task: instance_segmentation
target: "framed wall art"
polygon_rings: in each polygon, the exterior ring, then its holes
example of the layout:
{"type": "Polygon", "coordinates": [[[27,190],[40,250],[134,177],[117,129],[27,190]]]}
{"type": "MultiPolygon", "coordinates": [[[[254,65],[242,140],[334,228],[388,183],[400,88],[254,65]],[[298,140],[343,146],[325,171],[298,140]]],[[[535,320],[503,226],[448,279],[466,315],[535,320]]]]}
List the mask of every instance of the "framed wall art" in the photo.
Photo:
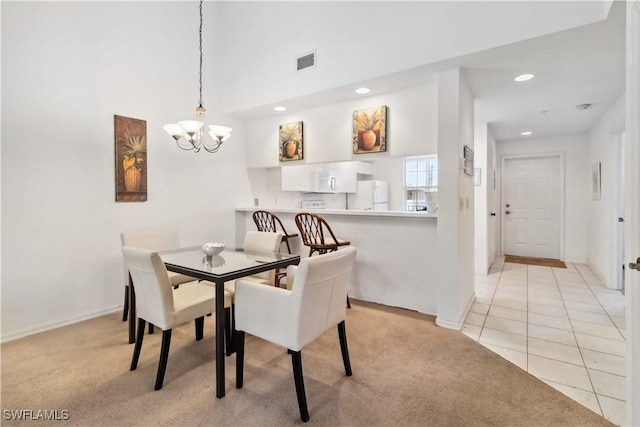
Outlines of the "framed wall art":
{"type": "Polygon", "coordinates": [[[132,202],[147,201],[147,148],[146,121],[143,120],[114,115],[114,126],[115,142],[116,202],[132,202]]]}
{"type": "Polygon", "coordinates": [[[303,121],[299,121],[294,123],[284,124],[279,126],[279,158],[282,163],[284,161],[303,160],[303,121]]]}
{"type": "Polygon", "coordinates": [[[387,132],[386,126],[387,118],[387,105],[378,107],[354,111],[353,116],[353,153],[357,154],[377,152],[386,152],[387,132]]]}

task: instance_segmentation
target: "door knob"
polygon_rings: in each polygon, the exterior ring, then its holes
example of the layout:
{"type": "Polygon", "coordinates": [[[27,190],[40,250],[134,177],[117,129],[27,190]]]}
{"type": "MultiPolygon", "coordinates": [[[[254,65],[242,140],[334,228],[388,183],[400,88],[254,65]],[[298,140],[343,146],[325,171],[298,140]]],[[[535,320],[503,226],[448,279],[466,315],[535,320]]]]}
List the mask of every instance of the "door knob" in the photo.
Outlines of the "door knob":
{"type": "Polygon", "coordinates": [[[495,212],[491,212],[490,215],[490,216],[494,216],[495,218],[496,214],[495,212]]]}
{"type": "Polygon", "coordinates": [[[510,210],[506,210],[505,213],[505,214],[509,215],[511,213],[510,210]]]}
{"type": "Polygon", "coordinates": [[[638,259],[637,257],[636,263],[630,263],[629,266],[630,269],[634,269],[640,271],[640,256],[638,259]]]}

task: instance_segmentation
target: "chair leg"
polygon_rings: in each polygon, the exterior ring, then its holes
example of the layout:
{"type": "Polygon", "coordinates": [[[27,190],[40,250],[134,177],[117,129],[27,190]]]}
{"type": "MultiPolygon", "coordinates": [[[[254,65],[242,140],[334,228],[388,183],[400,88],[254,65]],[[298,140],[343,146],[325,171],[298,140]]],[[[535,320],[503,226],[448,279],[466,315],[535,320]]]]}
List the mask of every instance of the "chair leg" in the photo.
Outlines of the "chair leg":
{"type": "Polygon", "coordinates": [[[350,310],[351,306],[349,297],[348,294],[346,300],[347,304],[347,308],[349,308],[350,310]]]}
{"type": "MultiPolygon", "coordinates": [[[[130,273],[129,276],[129,295],[130,293],[129,302],[129,344],[135,343],[136,339],[136,327],[135,323],[136,317],[136,304],[135,289],[130,273]]],[[[144,334],[144,327],[142,330],[144,334]]]]}
{"type": "Polygon", "coordinates": [[[154,334],[154,325],[150,323],[149,322],[148,333],[150,334],[154,334]]]}
{"type": "Polygon", "coordinates": [[[345,371],[347,376],[352,376],[352,371],[349,356],[347,342],[345,324],[344,320],[337,325],[338,329],[340,343],[343,360],[345,371]]]}
{"type": "Polygon", "coordinates": [[[241,389],[243,386],[243,379],[244,357],[244,349],[245,335],[244,331],[235,331],[235,336],[234,340],[236,345],[236,388],[241,389]]]}
{"type": "Polygon", "coordinates": [[[288,240],[288,238],[286,238],[285,241],[288,251],[289,255],[290,254],[292,253],[290,247],[288,240]]]}
{"type": "Polygon", "coordinates": [[[293,351],[289,350],[292,357],[292,361],[294,377],[295,384],[301,419],[303,422],[307,422],[309,420],[309,416],[306,399],[303,376],[301,355],[301,351],[293,351]]]}
{"type": "MultiPolygon", "coordinates": [[[[130,370],[132,371],[136,369],[138,362],[144,336],[144,332],[140,334],[138,334],[134,349],[130,370]]],[[[146,325],[146,321],[140,317],[138,320],[138,330],[144,331],[146,325]]]]}
{"type": "Polygon", "coordinates": [[[201,316],[201,317],[194,319],[195,325],[195,337],[196,341],[202,340],[203,336],[204,328],[204,316],[201,316]]]}
{"type": "Polygon", "coordinates": [[[225,308],[225,331],[226,353],[227,356],[231,356],[234,350],[234,339],[232,331],[232,321],[231,308],[225,308]]]}
{"type": "Polygon", "coordinates": [[[128,320],[129,306],[129,287],[127,284],[125,287],[124,303],[122,321],[125,322],[128,320]]]}
{"type": "Polygon", "coordinates": [[[157,374],[155,386],[155,390],[160,390],[162,387],[168,359],[171,337],[172,330],[171,329],[163,331],[160,357],[157,374]]]}

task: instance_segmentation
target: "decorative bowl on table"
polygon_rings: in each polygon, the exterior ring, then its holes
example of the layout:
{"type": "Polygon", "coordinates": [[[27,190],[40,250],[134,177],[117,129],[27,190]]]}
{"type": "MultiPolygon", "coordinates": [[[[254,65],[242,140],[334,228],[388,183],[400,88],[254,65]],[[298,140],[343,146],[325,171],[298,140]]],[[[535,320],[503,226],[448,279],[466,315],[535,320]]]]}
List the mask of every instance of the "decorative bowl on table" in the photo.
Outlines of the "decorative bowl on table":
{"type": "Polygon", "coordinates": [[[202,246],[202,250],[207,256],[211,256],[216,255],[223,251],[225,247],[224,243],[213,242],[215,243],[206,243],[202,246]]]}

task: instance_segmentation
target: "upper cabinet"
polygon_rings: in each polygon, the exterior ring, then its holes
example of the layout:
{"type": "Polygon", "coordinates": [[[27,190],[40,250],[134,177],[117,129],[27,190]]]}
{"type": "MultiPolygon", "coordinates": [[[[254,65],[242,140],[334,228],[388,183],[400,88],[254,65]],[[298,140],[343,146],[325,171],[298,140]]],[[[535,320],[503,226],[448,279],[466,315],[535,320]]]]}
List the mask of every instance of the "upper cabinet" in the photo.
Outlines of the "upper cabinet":
{"type": "Polygon", "coordinates": [[[373,167],[370,163],[358,161],[347,162],[325,163],[310,165],[300,165],[284,166],[277,168],[269,168],[267,174],[267,187],[271,190],[328,193],[354,193],[356,189],[356,184],[359,175],[363,179],[370,178],[373,174],[373,167]]]}
{"type": "Polygon", "coordinates": [[[312,191],[313,184],[312,181],[312,171],[309,165],[292,165],[292,166],[269,168],[267,172],[267,188],[271,190],[292,191],[308,192],[312,191]]]}

